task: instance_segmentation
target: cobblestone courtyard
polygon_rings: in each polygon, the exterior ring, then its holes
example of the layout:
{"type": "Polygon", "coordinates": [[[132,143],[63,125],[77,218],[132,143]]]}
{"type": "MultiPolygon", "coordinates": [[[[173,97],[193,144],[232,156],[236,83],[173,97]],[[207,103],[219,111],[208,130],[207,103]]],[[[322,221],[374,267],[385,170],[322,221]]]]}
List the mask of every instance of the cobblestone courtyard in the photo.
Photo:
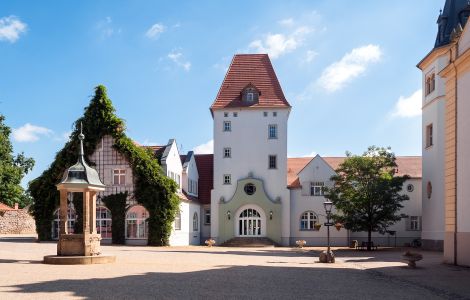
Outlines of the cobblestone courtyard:
{"type": "Polygon", "coordinates": [[[159,247],[103,246],[103,252],[117,256],[116,264],[67,266],[47,265],[41,263],[43,255],[55,254],[56,243],[35,243],[30,240],[19,240],[0,239],[0,299],[53,299],[76,298],[86,299],[177,298],[232,298],[298,299],[302,298],[347,299],[470,299],[470,269],[440,264],[441,253],[423,252],[424,258],[417,269],[410,269],[400,261],[401,250],[384,249],[371,252],[340,249],[336,251],[337,263],[330,265],[317,263],[320,248],[297,249],[293,248],[255,248],[159,247]]]}

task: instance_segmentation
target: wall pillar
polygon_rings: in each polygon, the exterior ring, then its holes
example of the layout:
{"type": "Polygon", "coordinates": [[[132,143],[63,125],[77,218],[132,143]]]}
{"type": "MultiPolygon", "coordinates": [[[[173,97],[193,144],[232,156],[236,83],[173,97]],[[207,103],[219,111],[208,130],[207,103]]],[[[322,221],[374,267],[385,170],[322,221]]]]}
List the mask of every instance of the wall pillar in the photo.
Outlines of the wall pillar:
{"type": "Polygon", "coordinates": [[[68,228],[67,224],[68,220],[68,192],[65,190],[60,190],[60,199],[59,216],[60,220],[59,225],[59,235],[66,234],[68,234],[68,228]]]}

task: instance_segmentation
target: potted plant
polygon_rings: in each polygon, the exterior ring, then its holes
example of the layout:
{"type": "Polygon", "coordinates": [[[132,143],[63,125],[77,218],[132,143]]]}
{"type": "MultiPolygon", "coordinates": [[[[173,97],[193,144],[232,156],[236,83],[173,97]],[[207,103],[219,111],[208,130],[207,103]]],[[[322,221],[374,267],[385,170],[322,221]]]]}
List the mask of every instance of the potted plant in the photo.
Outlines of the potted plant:
{"type": "Polygon", "coordinates": [[[299,248],[303,248],[306,243],[306,241],[304,240],[297,240],[296,243],[299,248]]]}
{"type": "Polygon", "coordinates": [[[209,239],[205,241],[205,244],[209,247],[211,247],[216,244],[215,240],[211,239],[209,239]]]}
{"type": "Polygon", "coordinates": [[[315,223],[314,226],[315,230],[319,231],[321,227],[321,224],[319,223],[315,223]]]}

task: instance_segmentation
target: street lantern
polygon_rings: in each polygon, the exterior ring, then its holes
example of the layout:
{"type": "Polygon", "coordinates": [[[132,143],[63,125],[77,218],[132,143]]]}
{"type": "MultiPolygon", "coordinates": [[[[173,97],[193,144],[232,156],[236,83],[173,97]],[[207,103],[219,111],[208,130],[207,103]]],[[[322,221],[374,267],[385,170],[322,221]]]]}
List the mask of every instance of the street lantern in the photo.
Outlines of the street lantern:
{"type": "Polygon", "coordinates": [[[327,220],[328,221],[324,224],[327,228],[327,251],[323,251],[320,255],[320,262],[327,263],[334,263],[335,261],[334,255],[330,248],[330,226],[334,226],[334,224],[330,222],[331,213],[333,204],[330,200],[327,199],[324,203],[323,202],[327,220]]]}
{"type": "Polygon", "coordinates": [[[323,203],[324,204],[324,208],[327,215],[328,217],[331,213],[331,212],[333,204],[330,200],[328,200],[323,203]]]}

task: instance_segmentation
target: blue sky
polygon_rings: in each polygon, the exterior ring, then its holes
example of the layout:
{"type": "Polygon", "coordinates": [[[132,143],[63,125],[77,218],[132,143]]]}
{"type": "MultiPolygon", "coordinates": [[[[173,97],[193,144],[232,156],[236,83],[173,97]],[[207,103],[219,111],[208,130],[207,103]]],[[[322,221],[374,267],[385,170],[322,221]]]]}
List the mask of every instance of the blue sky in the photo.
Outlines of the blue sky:
{"type": "Polygon", "coordinates": [[[432,48],[437,30],[436,21],[444,0],[358,1],[321,0],[313,1],[94,1],[58,1],[0,1],[0,112],[6,116],[8,125],[14,129],[13,142],[15,150],[36,158],[36,166],[25,182],[39,175],[51,162],[55,154],[63,145],[73,122],[81,115],[96,85],[104,83],[120,117],[126,120],[129,137],[143,144],[162,144],[175,137],[185,152],[189,150],[208,151],[212,135],[212,119],[208,109],[216,95],[234,53],[269,53],[284,92],[293,107],[289,123],[288,156],[325,155],[343,155],[346,150],[361,154],[369,145],[391,146],[397,155],[421,155],[420,72],[415,66],[432,48]]]}

